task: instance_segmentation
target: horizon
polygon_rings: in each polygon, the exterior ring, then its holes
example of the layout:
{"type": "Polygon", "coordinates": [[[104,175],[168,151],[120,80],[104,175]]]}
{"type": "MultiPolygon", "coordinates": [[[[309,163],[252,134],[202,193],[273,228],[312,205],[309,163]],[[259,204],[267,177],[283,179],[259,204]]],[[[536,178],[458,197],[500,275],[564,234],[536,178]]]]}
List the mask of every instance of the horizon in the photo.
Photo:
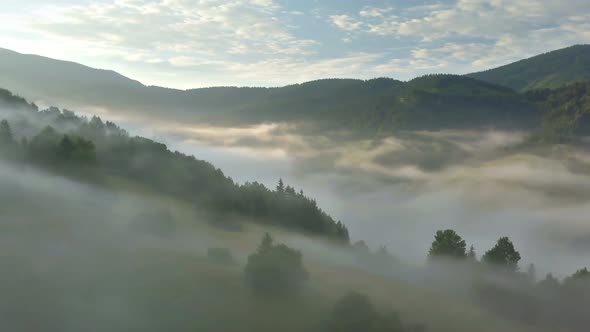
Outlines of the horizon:
{"type": "Polygon", "coordinates": [[[422,77],[430,75],[450,75],[463,76],[475,73],[496,69],[519,61],[524,60],[545,54],[575,47],[586,46],[590,46],[590,44],[573,44],[562,48],[551,50],[525,58],[515,60],[509,63],[501,64],[495,67],[485,68],[476,72],[463,73],[439,72],[424,73],[424,74],[406,79],[402,79],[388,76],[378,76],[366,78],[342,77],[323,77],[301,82],[293,82],[280,85],[271,86],[239,85],[217,85],[187,88],[179,88],[168,86],[148,84],[124,73],[108,68],[94,67],[86,64],[73,61],[49,57],[33,53],[23,53],[0,46],[0,50],[16,53],[25,56],[35,56],[57,61],[59,61],[81,66],[94,70],[103,71],[109,71],[121,76],[129,80],[137,82],[147,87],[153,87],[176,90],[185,91],[204,89],[217,88],[279,88],[303,84],[319,81],[332,80],[350,80],[367,81],[377,79],[389,79],[397,81],[406,82],[422,77]]]}
{"type": "Polygon", "coordinates": [[[516,4],[505,1],[464,0],[424,1],[418,4],[387,0],[358,1],[301,1],[293,4],[283,0],[234,0],[229,2],[205,1],[186,2],[178,0],[104,0],[97,2],[82,0],[62,0],[49,2],[42,0],[8,0],[0,4],[0,17],[5,23],[0,29],[0,45],[13,51],[83,64],[90,67],[109,69],[147,85],[183,89],[227,86],[250,87],[278,87],[332,77],[358,79],[389,77],[404,81],[430,73],[451,73],[459,75],[488,69],[572,45],[590,43],[585,16],[590,15],[590,8],[581,0],[568,0],[559,4],[546,0],[529,0],[516,4]]]}

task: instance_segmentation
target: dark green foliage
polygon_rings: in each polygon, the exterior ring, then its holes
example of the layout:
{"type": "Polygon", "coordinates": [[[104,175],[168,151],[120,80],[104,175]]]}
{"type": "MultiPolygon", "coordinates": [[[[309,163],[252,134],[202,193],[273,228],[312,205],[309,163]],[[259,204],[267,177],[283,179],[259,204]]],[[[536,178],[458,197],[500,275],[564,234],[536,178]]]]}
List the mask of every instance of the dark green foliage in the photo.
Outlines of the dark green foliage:
{"type": "Polygon", "coordinates": [[[57,148],[57,152],[58,156],[62,161],[69,162],[73,162],[79,164],[93,164],[96,160],[96,154],[94,144],[90,141],[83,138],[79,137],[70,138],[68,135],[64,135],[57,148]]]}
{"type": "Polygon", "coordinates": [[[247,262],[244,272],[244,276],[246,283],[256,294],[269,295],[278,295],[291,294],[297,292],[308,278],[308,274],[303,265],[301,253],[294,249],[290,248],[283,244],[274,244],[272,238],[266,233],[257,251],[249,256],[247,262]]]}
{"type": "Polygon", "coordinates": [[[239,199],[233,207],[243,214],[254,217],[258,217],[286,227],[317,234],[324,234],[338,241],[348,243],[349,236],[347,228],[340,221],[336,222],[328,215],[318,207],[316,201],[303,195],[302,191],[297,192],[290,186],[284,186],[281,179],[278,184],[276,191],[271,191],[261,184],[254,182],[252,183],[248,182],[238,188],[239,199]]]}
{"type": "Polygon", "coordinates": [[[201,121],[211,123],[238,125],[266,122],[298,122],[312,125],[314,129],[325,130],[346,128],[362,134],[388,133],[402,129],[433,129],[479,127],[532,127],[538,119],[533,106],[521,96],[507,89],[468,77],[451,75],[432,75],[405,82],[387,78],[379,78],[368,80],[340,79],[325,79],[277,88],[252,88],[220,87],[189,90],[185,91],[146,86],[113,72],[97,70],[79,65],[5,51],[0,53],[0,69],[3,75],[0,79],[0,86],[17,87],[28,94],[49,96],[53,99],[100,106],[111,109],[130,110],[144,114],[153,114],[176,117],[180,121],[201,121]]]}
{"type": "Polygon", "coordinates": [[[552,290],[557,289],[560,285],[559,281],[558,279],[554,277],[552,273],[548,273],[544,279],[540,281],[539,280],[538,286],[545,289],[552,290]]]}
{"type": "Polygon", "coordinates": [[[448,229],[446,230],[440,230],[436,232],[434,240],[429,251],[429,258],[457,258],[462,259],[466,257],[466,243],[454,230],[448,229]]]}
{"type": "Polygon", "coordinates": [[[207,258],[212,262],[224,265],[232,265],[236,264],[236,261],[231,252],[228,248],[209,248],[207,251],[207,258]]]}
{"type": "Polygon", "coordinates": [[[537,143],[567,143],[574,142],[578,137],[590,135],[590,81],[574,84],[555,90],[549,90],[533,91],[528,93],[528,97],[536,102],[546,110],[541,127],[534,132],[531,137],[531,141],[537,143]]]}
{"type": "MultiPolygon", "coordinates": [[[[19,134],[23,136],[22,144],[15,144],[23,157],[23,161],[33,163],[67,175],[85,175],[92,174],[93,178],[103,175],[114,175],[134,180],[158,192],[192,202],[199,207],[223,214],[219,219],[226,219],[226,215],[236,215],[309,233],[321,235],[347,245],[349,239],[348,229],[340,221],[336,221],[318,207],[316,201],[282,182],[275,192],[256,182],[239,185],[210,163],[168,149],[166,145],[141,137],[129,137],[128,133],[111,122],[103,122],[98,116],[88,119],[76,116],[72,111],[61,111],[54,107],[39,112],[25,101],[7,92],[3,94],[0,89],[0,101],[11,105],[13,119],[19,126],[19,134]],[[47,124],[44,128],[38,128],[39,123],[47,124]]],[[[10,125],[7,121],[0,130],[7,139],[13,135],[10,125]]]]}
{"type": "Polygon", "coordinates": [[[590,271],[586,268],[584,268],[577,271],[573,274],[567,278],[565,279],[564,284],[567,285],[580,285],[588,287],[590,287],[590,271]]]}
{"type": "Polygon", "coordinates": [[[335,304],[333,311],[327,323],[326,331],[331,332],[401,332],[405,331],[398,314],[394,312],[385,315],[378,312],[367,296],[359,293],[354,292],[346,295],[335,304]]]}
{"type": "Polygon", "coordinates": [[[14,159],[18,157],[18,147],[14,137],[12,131],[11,127],[7,120],[4,119],[0,121],[0,155],[9,160],[14,159]]]}
{"type": "Polygon", "coordinates": [[[15,143],[11,128],[7,120],[4,119],[0,121],[0,145],[3,146],[11,145],[15,143]]]}
{"type": "Polygon", "coordinates": [[[482,261],[486,263],[504,268],[511,271],[515,271],[518,270],[518,262],[520,261],[521,257],[519,252],[515,250],[515,248],[513,244],[508,237],[501,237],[493,248],[486,252],[482,257],[482,261]]]}
{"type": "Polygon", "coordinates": [[[22,147],[26,152],[26,159],[30,161],[49,166],[53,168],[65,166],[75,167],[92,166],[96,161],[96,153],[94,143],[88,140],[78,136],[63,135],[59,133],[51,126],[46,126],[38,135],[34,136],[28,144],[22,147]]]}
{"type": "Polygon", "coordinates": [[[558,88],[574,82],[588,80],[590,79],[590,45],[577,45],[547,53],[500,67],[482,72],[470,74],[467,76],[481,80],[508,87],[518,91],[549,88],[558,88]]]}

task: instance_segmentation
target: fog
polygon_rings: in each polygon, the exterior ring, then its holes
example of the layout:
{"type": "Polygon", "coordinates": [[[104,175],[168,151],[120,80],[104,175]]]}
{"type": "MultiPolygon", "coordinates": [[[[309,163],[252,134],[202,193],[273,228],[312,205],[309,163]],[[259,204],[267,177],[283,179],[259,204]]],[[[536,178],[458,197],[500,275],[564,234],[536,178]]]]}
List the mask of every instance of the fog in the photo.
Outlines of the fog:
{"type": "Polygon", "coordinates": [[[270,124],[240,128],[230,128],[156,122],[133,124],[138,133],[166,142],[168,146],[211,162],[239,182],[256,180],[272,188],[279,178],[316,198],[322,208],[348,225],[354,240],[364,240],[373,248],[383,244],[403,260],[416,264],[422,264],[435,230],[453,227],[482,255],[501,236],[510,236],[523,256],[522,266],[534,261],[540,273],[552,272],[562,277],[590,263],[590,225],[587,218],[590,208],[590,154],[582,147],[525,148],[521,145],[527,134],[523,132],[507,132],[491,130],[471,131],[407,132],[370,139],[359,139],[341,132],[320,133],[308,131],[294,125],[270,124]]]}
{"type": "MultiPolygon", "coordinates": [[[[168,147],[210,162],[238,182],[259,181],[273,189],[279,178],[317,200],[319,207],[348,226],[353,241],[364,240],[373,251],[383,244],[394,257],[385,259],[362,250],[340,247],[323,240],[271,226],[248,223],[238,216],[229,221],[239,226],[228,228],[214,222],[223,216],[200,210],[198,206],[124,182],[105,185],[65,177],[24,164],[0,163],[0,239],[3,297],[0,301],[1,324],[13,330],[75,331],[86,330],[263,331],[279,322],[292,331],[311,330],[325,317],[334,301],[350,289],[366,292],[382,307],[394,307],[407,321],[424,323],[436,331],[469,331],[483,324],[491,331],[528,331],[520,324],[531,319],[518,309],[546,294],[496,271],[490,272],[452,262],[439,266],[425,263],[436,230],[453,228],[475,247],[479,258],[501,236],[510,236],[522,256],[521,270],[534,261],[540,278],[549,271],[562,278],[590,263],[590,226],[586,217],[590,212],[590,154],[581,146],[526,147],[526,133],[491,130],[472,131],[406,132],[362,138],[345,131],[326,132],[301,124],[264,124],[248,127],[228,128],[147,118],[130,118],[119,115],[115,120],[132,133],[166,143],[168,147]],[[276,240],[301,251],[312,278],[302,297],[279,302],[253,297],[242,284],[242,272],[247,256],[255,250],[264,231],[272,233],[276,240]],[[235,265],[219,266],[206,255],[210,248],[227,248],[235,259],[235,265]],[[494,292],[497,284],[518,294],[504,293],[488,301],[484,291],[494,292]],[[502,306],[516,296],[517,308],[506,313],[502,306]],[[441,310],[439,301],[451,301],[454,307],[441,310]],[[478,285],[482,277],[488,284],[478,285]]],[[[556,317],[575,331],[580,330],[580,316],[569,320],[567,315],[556,317]]],[[[38,130],[46,124],[35,116],[26,119],[38,130]]]]}

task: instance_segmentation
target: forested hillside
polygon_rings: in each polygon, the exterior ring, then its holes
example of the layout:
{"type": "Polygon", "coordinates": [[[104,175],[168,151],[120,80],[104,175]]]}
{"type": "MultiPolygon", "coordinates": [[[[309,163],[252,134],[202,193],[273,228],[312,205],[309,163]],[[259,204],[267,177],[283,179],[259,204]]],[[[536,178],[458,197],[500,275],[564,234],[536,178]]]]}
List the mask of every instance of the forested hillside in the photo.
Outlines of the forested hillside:
{"type": "Polygon", "coordinates": [[[532,139],[537,142],[560,143],[570,143],[580,137],[590,136],[590,81],[586,81],[569,85],[555,90],[536,90],[528,93],[529,99],[537,102],[546,110],[541,127],[534,133],[532,139]]]}
{"type": "MultiPolygon", "coordinates": [[[[216,124],[226,126],[238,126],[272,122],[282,122],[302,124],[319,131],[347,129],[363,135],[388,134],[402,130],[430,130],[475,128],[531,129],[539,126],[546,111],[557,107],[554,102],[546,103],[539,99],[541,95],[547,96],[549,92],[537,92],[547,88],[560,89],[572,82],[590,79],[590,45],[579,45],[538,56],[498,68],[465,76],[440,74],[422,76],[406,82],[385,78],[366,80],[344,79],[325,79],[275,88],[237,87],[218,87],[184,90],[147,86],[111,71],[99,70],[77,64],[31,55],[25,55],[6,50],[0,50],[0,85],[33,99],[58,102],[63,105],[71,104],[110,109],[121,115],[130,114],[168,119],[172,117],[181,121],[216,124]]],[[[563,101],[568,96],[562,95],[556,99],[563,101]]],[[[573,134],[583,133],[582,127],[573,134]]]]}
{"type": "Polygon", "coordinates": [[[552,89],[562,87],[570,83],[588,80],[590,79],[590,45],[577,45],[554,51],[543,54],[527,59],[522,60],[496,68],[468,75],[469,77],[508,87],[518,91],[524,91],[538,89],[552,89]]]}
{"type": "Polygon", "coordinates": [[[98,70],[69,62],[64,62],[32,55],[25,55],[6,50],[0,50],[0,85],[28,98],[37,99],[69,105],[104,108],[114,110],[119,114],[133,114],[141,116],[174,117],[183,121],[206,122],[224,125],[240,125],[267,122],[303,122],[322,129],[351,129],[372,134],[378,131],[386,131],[410,129],[442,129],[472,127],[529,127],[534,108],[521,96],[508,89],[466,77],[451,75],[429,75],[406,82],[385,78],[366,80],[344,79],[327,79],[275,88],[217,87],[187,90],[178,90],[144,85],[111,71],[98,70]]]}
{"type": "Polygon", "coordinates": [[[341,222],[337,222],[319,208],[314,200],[280,181],[276,189],[272,190],[257,182],[238,184],[209,163],[178,152],[171,151],[163,144],[141,137],[130,137],[127,132],[111,122],[104,122],[96,116],[89,120],[70,111],[53,108],[39,111],[36,105],[31,104],[5,90],[0,90],[0,116],[5,119],[0,123],[0,146],[2,150],[2,159],[31,165],[87,181],[101,183],[103,176],[114,176],[133,180],[158,192],[193,203],[199,208],[230,216],[247,217],[263,222],[330,238],[343,243],[348,243],[348,231],[341,222]]]}

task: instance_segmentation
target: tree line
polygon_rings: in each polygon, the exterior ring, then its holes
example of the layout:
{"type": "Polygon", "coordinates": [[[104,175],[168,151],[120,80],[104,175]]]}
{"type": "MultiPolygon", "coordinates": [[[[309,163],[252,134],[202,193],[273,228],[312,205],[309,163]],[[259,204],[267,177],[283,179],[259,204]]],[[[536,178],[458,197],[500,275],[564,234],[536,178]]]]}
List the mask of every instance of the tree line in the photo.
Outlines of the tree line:
{"type": "Polygon", "coordinates": [[[478,260],[473,244],[468,250],[465,240],[454,230],[448,229],[437,231],[428,253],[429,261],[441,264],[454,263],[449,266],[457,278],[467,275],[471,276],[471,286],[474,291],[474,299],[485,307],[506,317],[541,326],[549,326],[553,328],[567,328],[573,331],[586,331],[590,321],[587,310],[590,306],[590,271],[586,267],[579,269],[561,281],[549,273],[543,278],[538,278],[533,262],[523,271],[519,265],[522,256],[508,236],[499,238],[494,246],[488,250],[478,260]],[[465,263],[462,268],[457,268],[456,262],[465,263]]]}
{"type": "Polygon", "coordinates": [[[340,243],[349,243],[348,228],[341,222],[335,220],[320,208],[314,199],[279,180],[279,185],[273,190],[257,182],[236,183],[219,169],[207,162],[169,149],[166,145],[143,137],[129,135],[127,131],[109,121],[105,122],[99,117],[88,118],[79,116],[68,110],[61,110],[53,107],[40,111],[36,105],[27,103],[21,98],[0,92],[0,103],[13,111],[0,124],[0,146],[2,159],[14,162],[33,165],[68,176],[100,183],[103,176],[115,176],[134,180],[156,191],[194,203],[197,208],[212,211],[222,216],[220,220],[233,215],[313,234],[321,235],[340,243]]]}

